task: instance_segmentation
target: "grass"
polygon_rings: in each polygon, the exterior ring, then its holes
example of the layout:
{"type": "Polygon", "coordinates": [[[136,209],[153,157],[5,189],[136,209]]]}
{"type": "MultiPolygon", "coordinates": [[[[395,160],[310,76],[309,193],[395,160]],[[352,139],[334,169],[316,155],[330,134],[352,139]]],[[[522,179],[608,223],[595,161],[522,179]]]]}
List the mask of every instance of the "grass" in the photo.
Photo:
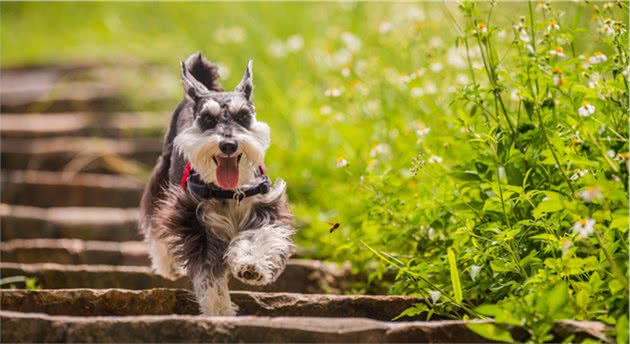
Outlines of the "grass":
{"type": "MultiPolygon", "coordinates": [[[[228,89],[237,83],[248,58],[254,59],[255,99],[259,117],[271,124],[274,140],[267,159],[270,176],[286,178],[299,225],[298,241],[316,257],[352,262],[355,269],[370,273],[370,278],[357,291],[377,283],[393,293],[425,296],[430,301],[405,311],[407,315],[436,314],[456,318],[491,316],[501,323],[526,325],[534,342],[548,340],[553,319],[568,318],[599,320],[617,327],[617,339],[627,342],[628,178],[628,103],[627,2],[561,3],[460,3],[408,3],[1,3],[1,62],[3,66],[82,60],[140,60],[164,65],[170,74],[135,80],[143,89],[163,91],[163,102],[137,104],[138,110],[171,110],[181,97],[177,62],[198,49],[221,65],[228,89]],[[342,224],[330,234],[328,221],[342,224]],[[394,283],[382,276],[396,275],[394,283]]],[[[508,338],[497,329],[485,329],[485,334],[508,338]]]]}

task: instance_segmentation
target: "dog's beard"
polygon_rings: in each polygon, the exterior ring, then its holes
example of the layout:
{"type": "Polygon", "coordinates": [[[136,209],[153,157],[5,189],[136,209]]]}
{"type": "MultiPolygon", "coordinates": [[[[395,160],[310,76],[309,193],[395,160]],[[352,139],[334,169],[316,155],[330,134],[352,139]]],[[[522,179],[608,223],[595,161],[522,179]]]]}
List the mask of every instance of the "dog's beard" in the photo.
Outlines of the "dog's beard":
{"type": "Polygon", "coordinates": [[[194,170],[199,173],[202,180],[207,183],[214,183],[225,189],[230,189],[253,183],[258,167],[264,165],[265,150],[268,148],[270,140],[269,128],[264,122],[254,122],[248,131],[235,133],[233,137],[238,143],[238,150],[233,158],[222,158],[219,143],[223,137],[210,131],[204,132],[195,125],[183,130],[175,139],[174,144],[179,151],[191,164],[194,170]],[[236,163],[237,172],[232,169],[236,163]],[[232,173],[238,173],[237,177],[232,173]],[[217,166],[218,162],[222,167],[217,166]]]}

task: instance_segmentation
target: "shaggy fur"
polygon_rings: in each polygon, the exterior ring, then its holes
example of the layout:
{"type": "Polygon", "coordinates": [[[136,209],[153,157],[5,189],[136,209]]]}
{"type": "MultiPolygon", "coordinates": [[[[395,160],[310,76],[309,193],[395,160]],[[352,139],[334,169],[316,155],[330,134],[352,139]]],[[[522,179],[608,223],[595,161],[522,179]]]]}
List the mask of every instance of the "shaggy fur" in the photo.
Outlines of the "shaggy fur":
{"type": "Polygon", "coordinates": [[[229,299],[228,283],[230,275],[250,285],[264,285],[274,282],[285,268],[286,262],[295,249],[290,238],[293,233],[292,216],[287,207],[285,182],[278,180],[268,193],[248,197],[239,202],[234,200],[200,199],[179,185],[185,165],[189,162],[205,183],[223,184],[230,188],[245,188],[262,182],[261,168],[264,164],[265,151],[269,146],[269,127],[256,119],[255,108],[252,101],[253,87],[252,65],[250,61],[239,85],[231,92],[223,92],[218,82],[217,68],[199,54],[194,54],[181,64],[185,98],[176,109],[164,141],[163,150],[144,192],[140,209],[140,229],[148,243],[153,269],[163,276],[173,279],[184,273],[192,280],[194,291],[202,313],[208,315],[235,315],[236,308],[229,299]],[[237,179],[220,179],[220,161],[232,161],[231,177],[238,175],[237,179]],[[232,145],[232,151],[224,149],[228,144],[232,145]]]}

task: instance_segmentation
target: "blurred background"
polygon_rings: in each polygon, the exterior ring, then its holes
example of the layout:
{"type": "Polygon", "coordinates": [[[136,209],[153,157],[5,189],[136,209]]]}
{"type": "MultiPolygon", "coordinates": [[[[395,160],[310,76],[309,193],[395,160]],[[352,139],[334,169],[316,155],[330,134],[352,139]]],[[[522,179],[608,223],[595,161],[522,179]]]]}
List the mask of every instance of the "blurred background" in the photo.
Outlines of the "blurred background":
{"type": "MultiPolygon", "coordinates": [[[[455,4],[438,2],[389,4],[377,3],[1,3],[1,64],[5,71],[2,82],[3,112],[67,112],[73,110],[95,112],[132,112],[136,114],[100,117],[92,129],[105,132],[115,126],[118,137],[126,138],[104,158],[96,159],[97,147],[109,145],[99,140],[62,142],[65,160],[50,162],[52,169],[109,172],[146,176],[159,147],[157,142],[170,114],[182,96],[178,63],[197,50],[219,65],[224,87],[229,90],[238,82],[248,59],[254,59],[255,99],[259,118],[272,126],[272,145],[267,159],[270,176],[288,180],[290,196],[301,225],[305,247],[322,241],[326,244],[313,248],[313,254],[329,256],[345,244],[329,237],[327,222],[343,222],[341,233],[361,227],[367,192],[361,179],[388,171],[392,175],[408,174],[412,159],[419,153],[419,144],[427,158],[455,160],[467,153],[451,134],[454,120],[453,93],[470,80],[464,49],[454,44],[463,19],[455,4]],[[89,153],[79,151],[89,145],[89,153]],[[22,70],[28,78],[17,76],[22,70]],[[419,133],[430,130],[428,137],[419,133]]],[[[511,26],[528,13],[527,2],[500,5],[492,23],[499,27],[498,36],[508,45],[514,38],[511,26]]],[[[572,27],[591,25],[591,9],[583,5],[566,5],[572,27]]],[[[23,142],[6,141],[4,147],[16,150],[13,155],[2,154],[5,170],[16,156],[28,159],[23,142]]],[[[16,162],[23,167],[47,169],[34,155],[31,161],[16,162]]],[[[586,39],[577,41],[573,48],[581,52],[597,42],[586,39]]],[[[62,125],[50,117],[31,119],[38,125],[62,125]]],[[[423,181],[426,192],[434,192],[436,180],[423,181]]],[[[66,116],[58,121],[80,121],[66,116]]],[[[46,147],[51,141],[39,142],[46,147]]],[[[14,125],[5,119],[5,126],[14,125]]],[[[20,119],[15,125],[25,125],[20,119]]]]}
{"type": "Polygon", "coordinates": [[[249,59],[254,60],[254,99],[259,119],[270,124],[273,140],[266,159],[269,176],[287,180],[290,203],[297,217],[298,257],[350,263],[354,279],[338,277],[353,284],[343,292],[373,292],[419,296],[426,300],[404,311],[407,316],[460,318],[489,316],[511,324],[526,324],[535,341],[544,341],[554,319],[594,319],[618,326],[620,342],[627,341],[628,119],[628,1],[466,2],[439,1],[414,3],[290,2],[145,3],[121,2],[0,3],[0,122],[2,173],[2,240],[75,238],[67,256],[57,256],[67,241],[3,242],[2,259],[25,263],[52,261],[97,264],[148,265],[146,251],[136,230],[136,209],[147,177],[161,149],[162,136],[172,112],[182,98],[179,63],[198,50],[219,66],[222,84],[227,91],[236,86],[249,59]]]}

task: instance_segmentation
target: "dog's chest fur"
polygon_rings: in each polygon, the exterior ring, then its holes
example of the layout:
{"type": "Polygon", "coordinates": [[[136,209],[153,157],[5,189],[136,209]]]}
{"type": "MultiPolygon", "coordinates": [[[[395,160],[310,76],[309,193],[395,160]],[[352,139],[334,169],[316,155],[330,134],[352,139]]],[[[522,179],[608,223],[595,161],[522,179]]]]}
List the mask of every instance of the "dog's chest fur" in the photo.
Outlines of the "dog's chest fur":
{"type": "Polygon", "coordinates": [[[198,215],[200,219],[213,234],[219,238],[228,241],[235,237],[246,225],[249,222],[255,202],[255,198],[246,199],[239,203],[229,200],[209,200],[203,201],[200,205],[198,215]]]}

